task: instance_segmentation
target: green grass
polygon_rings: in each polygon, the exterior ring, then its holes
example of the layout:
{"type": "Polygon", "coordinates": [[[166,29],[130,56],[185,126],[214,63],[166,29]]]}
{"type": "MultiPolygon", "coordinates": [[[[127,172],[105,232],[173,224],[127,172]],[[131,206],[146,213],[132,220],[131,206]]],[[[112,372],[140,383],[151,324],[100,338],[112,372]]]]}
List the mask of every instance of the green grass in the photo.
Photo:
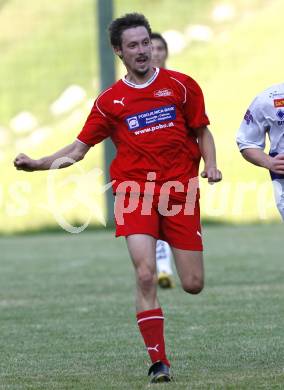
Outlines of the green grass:
{"type": "MultiPolygon", "coordinates": [[[[75,236],[64,233],[17,237],[0,238],[1,253],[0,268],[0,390],[36,389],[96,390],[105,389],[146,389],[148,384],[146,376],[148,359],[135,323],[134,306],[134,276],[123,239],[115,240],[112,232],[84,232],[75,236]]],[[[207,286],[200,296],[190,296],[183,292],[178,284],[173,291],[158,291],[166,318],[167,351],[171,361],[175,380],[171,385],[158,387],[178,390],[189,389],[281,389],[284,383],[283,362],[284,357],[283,276],[283,227],[279,225],[238,227],[214,226],[204,228],[207,286]]]]}

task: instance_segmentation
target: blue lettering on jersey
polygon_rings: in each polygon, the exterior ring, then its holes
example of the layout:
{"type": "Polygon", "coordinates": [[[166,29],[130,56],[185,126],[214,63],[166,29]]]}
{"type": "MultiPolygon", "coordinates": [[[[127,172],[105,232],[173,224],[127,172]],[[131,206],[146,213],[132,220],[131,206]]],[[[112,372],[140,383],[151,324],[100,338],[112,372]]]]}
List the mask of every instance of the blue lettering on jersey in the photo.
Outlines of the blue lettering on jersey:
{"type": "Polygon", "coordinates": [[[161,122],[175,120],[176,118],[176,108],[173,104],[169,106],[165,106],[157,108],[152,110],[146,111],[129,116],[126,119],[127,126],[130,131],[135,130],[141,129],[150,125],[153,125],[161,122]]]}

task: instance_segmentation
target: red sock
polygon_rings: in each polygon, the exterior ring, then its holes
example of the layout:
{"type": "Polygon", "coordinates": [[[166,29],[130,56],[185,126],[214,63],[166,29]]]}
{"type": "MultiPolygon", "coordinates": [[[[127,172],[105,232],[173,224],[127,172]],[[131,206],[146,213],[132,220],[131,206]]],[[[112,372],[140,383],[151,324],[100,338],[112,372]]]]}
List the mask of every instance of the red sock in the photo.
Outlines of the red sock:
{"type": "Polygon", "coordinates": [[[153,363],[160,361],[170,367],[170,364],[166,356],[165,348],[164,335],[164,328],[163,324],[164,318],[161,308],[158,308],[137,313],[137,323],[140,329],[141,334],[152,362],[153,363]]]}

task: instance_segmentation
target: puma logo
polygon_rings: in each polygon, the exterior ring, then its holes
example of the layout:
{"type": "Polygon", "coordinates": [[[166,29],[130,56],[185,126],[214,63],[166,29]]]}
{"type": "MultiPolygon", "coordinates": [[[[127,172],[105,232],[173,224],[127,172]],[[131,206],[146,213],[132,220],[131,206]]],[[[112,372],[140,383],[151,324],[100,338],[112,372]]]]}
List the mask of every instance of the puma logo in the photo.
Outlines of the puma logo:
{"type": "Polygon", "coordinates": [[[157,352],[159,352],[158,349],[159,344],[158,344],[154,347],[147,347],[147,349],[148,351],[153,350],[157,352]]]}
{"type": "Polygon", "coordinates": [[[124,106],[123,100],[124,102],[125,97],[124,97],[120,100],[114,99],[113,102],[115,104],[122,104],[120,105],[124,106]]]}

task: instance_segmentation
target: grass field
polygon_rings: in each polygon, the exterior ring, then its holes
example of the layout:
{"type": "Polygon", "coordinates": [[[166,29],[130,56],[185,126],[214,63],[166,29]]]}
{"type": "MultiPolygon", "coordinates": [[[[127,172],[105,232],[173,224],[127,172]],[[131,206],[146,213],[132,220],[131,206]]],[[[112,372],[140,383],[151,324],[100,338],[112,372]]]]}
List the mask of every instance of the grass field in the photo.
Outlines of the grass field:
{"type": "MultiPolygon", "coordinates": [[[[133,273],[123,239],[115,240],[111,231],[89,231],[79,235],[61,234],[39,234],[32,236],[0,237],[1,254],[0,259],[0,390],[29,389],[79,389],[124,389],[145,389],[149,385],[146,376],[148,362],[147,355],[137,330],[134,313],[134,288],[133,273]]],[[[175,378],[173,383],[157,387],[172,389],[283,389],[284,378],[283,253],[283,225],[278,225],[236,227],[224,226],[204,228],[207,287],[200,296],[190,296],[182,292],[179,283],[173,291],[159,291],[159,295],[166,317],[167,348],[175,378]]]]}

